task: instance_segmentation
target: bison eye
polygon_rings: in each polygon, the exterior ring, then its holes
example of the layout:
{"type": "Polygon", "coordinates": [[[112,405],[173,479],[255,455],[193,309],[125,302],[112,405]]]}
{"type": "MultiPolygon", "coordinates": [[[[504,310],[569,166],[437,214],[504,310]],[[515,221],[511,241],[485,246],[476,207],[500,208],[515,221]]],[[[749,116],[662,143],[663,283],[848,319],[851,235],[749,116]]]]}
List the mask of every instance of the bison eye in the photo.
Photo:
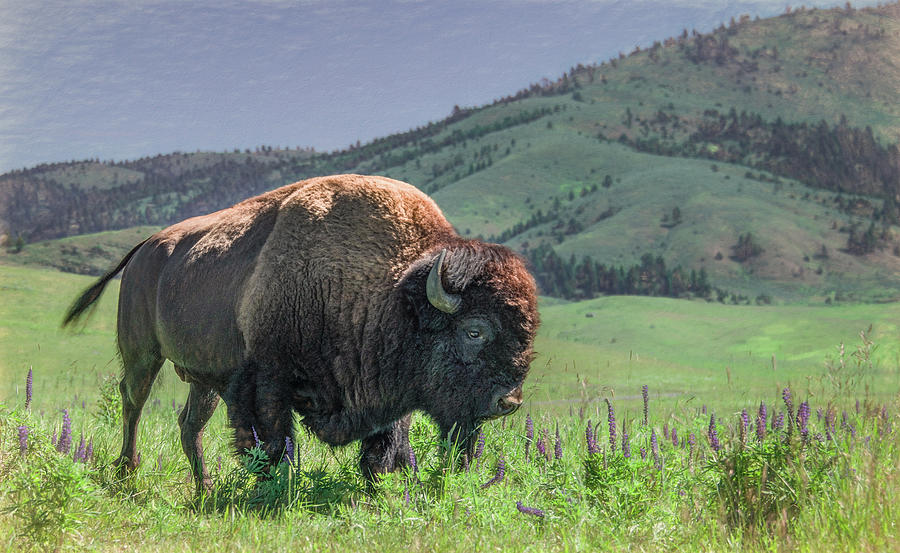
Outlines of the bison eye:
{"type": "Polygon", "coordinates": [[[468,337],[472,339],[477,339],[481,337],[481,332],[477,329],[469,329],[467,332],[468,337]]]}

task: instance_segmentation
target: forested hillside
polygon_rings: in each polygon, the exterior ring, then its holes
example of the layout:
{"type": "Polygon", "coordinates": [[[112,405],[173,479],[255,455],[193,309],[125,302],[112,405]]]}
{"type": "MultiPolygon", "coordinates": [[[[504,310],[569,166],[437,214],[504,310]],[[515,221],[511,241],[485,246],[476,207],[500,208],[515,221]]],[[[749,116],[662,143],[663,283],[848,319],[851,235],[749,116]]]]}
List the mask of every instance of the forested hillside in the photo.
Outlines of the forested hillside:
{"type": "Polygon", "coordinates": [[[143,225],[161,225],[224,207],[248,196],[310,176],[342,172],[379,173],[411,182],[433,196],[460,232],[504,242],[530,258],[545,292],[572,299],[607,293],[643,293],[674,296],[695,295],[728,301],[768,301],[773,297],[890,299],[900,293],[892,276],[900,267],[900,243],[895,236],[900,196],[900,104],[900,3],[867,9],[795,10],[767,20],[736,19],[705,35],[690,31],[596,65],[573,67],[556,80],[544,80],[480,108],[453,107],[450,117],[403,133],[329,153],[264,146],[251,151],[178,153],[124,162],[85,161],[40,166],[0,176],[0,232],[13,252],[42,240],[143,225]]]}

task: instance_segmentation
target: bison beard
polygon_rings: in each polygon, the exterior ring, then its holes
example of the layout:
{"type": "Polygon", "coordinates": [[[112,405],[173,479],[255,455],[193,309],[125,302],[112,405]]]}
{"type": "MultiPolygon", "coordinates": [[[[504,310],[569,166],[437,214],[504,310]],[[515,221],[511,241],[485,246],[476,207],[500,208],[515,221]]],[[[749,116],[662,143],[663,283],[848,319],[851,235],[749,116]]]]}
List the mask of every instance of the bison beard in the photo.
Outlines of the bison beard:
{"type": "Polygon", "coordinates": [[[367,480],[403,465],[408,458],[410,413],[420,409],[435,419],[443,435],[469,454],[482,421],[511,413],[519,406],[538,322],[535,285],[519,257],[504,247],[459,237],[430,198],[408,184],[381,177],[338,175],[294,183],[206,216],[192,218],[162,230],[135,247],[122,261],[74,302],[62,324],[76,322],[100,296],[107,282],[123,270],[118,312],[118,344],[122,359],[123,443],[119,465],[127,470],[135,466],[137,425],[145,401],[164,359],[171,359],[179,376],[191,386],[180,420],[182,445],[198,486],[210,486],[202,451],[202,432],[221,396],[226,405],[238,453],[260,441],[272,461],[281,459],[286,438],[294,439],[293,414],[319,439],[338,446],[361,439],[360,469],[367,480]]]}

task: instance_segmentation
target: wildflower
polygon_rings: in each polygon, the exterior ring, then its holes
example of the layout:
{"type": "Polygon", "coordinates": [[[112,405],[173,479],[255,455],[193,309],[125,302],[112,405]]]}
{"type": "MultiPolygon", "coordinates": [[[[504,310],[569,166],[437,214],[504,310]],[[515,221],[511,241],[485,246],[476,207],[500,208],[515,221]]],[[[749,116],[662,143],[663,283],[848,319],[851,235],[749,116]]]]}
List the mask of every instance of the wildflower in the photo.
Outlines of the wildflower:
{"type": "Polygon", "coordinates": [[[641,447],[639,451],[640,451],[641,458],[642,460],[646,460],[647,454],[647,452],[645,448],[641,447]]]}
{"type": "Polygon", "coordinates": [[[519,512],[533,516],[540,517],[545,517],[545,512],[537,508],[529,507],[523,505],[521,501],[517,501],[516,505],[519,512]]]}
{"type": "Polygon", "coordinates": [[[483,453],[484,448],[486,439],[485,436],[481,430],[479,430],[479,435],[476,442],[476,446],[475,450],[473,454],[473,459],[479,459],[483,453]]]}
{"type": "Polygon", "coordinates": [[[562,459],[563,453],[561,440],[558,426],[557,422],[555,434],[554,457],[556,460],[562,459]]]}
{"type": "Polygon", "coordinates": [[[649,393],[647,384],[642,386],[643,410],[643,423],[645,426],[648,425],[649,401],[649,393]]]}
{"type": "Polygon", "coordinates": [[[587,426],[585,431],[585,435],[587,446],[588,455],[589,454],[599,453],[599,446],[597,445],[593,427],[592,422],[588,419],[587,426]]]}
{"type": "Polygon", "coordinates": [[[526,417],[526,433],[525,452],[525,456],[526,462],[529,458],[530,446],[533,441],[534,436],[534,432],[533,421],[529,413],[526,417]]]}
{"type": "Polygon", "coordinates": [[[746,409],[743,409],[741,415],[741,423],[739,426],[739,435],[741,446],[745,448],[747,441],[747,429],[749,425],[749,417],[747,413],[746,409]],[[743,423],[746,419],[747,424],[743,423]]]}
{"type": "Polygon", "coordinates": [[[623,419],[622,430],[622,449],[623,457],[627,459],[631,457],[630,452],[629,435],[628,437],[627,430],[623,419]]]}
{"type": "Polygon", "coordinates": [[[405,506],[409,507],[411,501],[409,489],[407,484],[404,484],[404,502],[405,506]]]}
{"type": "Polygon", "coordinates": [[[773,421],[772,427],[774,431],[779,431],[784,428],[784,413],[779,412],[773,421]]]}
{"type": "Polygon", "coordinates": [[[859,415],[860,411],[860,402],[858,398],[857,398],[855,402],[855,410],[857,415],[859,415]]]}
{"type": "Polygon", "coordinates": [[[51,444],[55,447],[57,446],[58,442],[57,437],[57,433],[55,429],[52,431],[51,444]]]}
{"type": "Polygon", "coordinates": [[[671,434],[671,438],[673,446],[674,447],[678,447],[679,442],[676,429],[672,427],[671,434]]]}
{"type": "Polygon", "coordinates": [[[764,441],[766,433],[767,419],[767,409],[765,403],[761,402],[759,408],[757,416],[756,427],[756,432],[758,441],[760,442],[764,441]]]}
{"type": "Polygon", "coordinates": [[[808,422],[810,415],[810,408],[808,402],[804,400],[798,408],[797,417],[797,422],[803,442],[808,442],[808,422]]]}
{"type": "Polygon", "coordinates": [[[256,430],[254,425],[253,427],[251,424],[252,435],[253,433],[255,447],[259,448],[261,446],[261,442],[259,438],[256,430]]]}
{"type": "Polygon", "coordinates": [[[294,461],[294,444],[289,436],[285,436],[285,452],[282,461],[292,465],[294,461]]]}
{"type": "Polygon", "coordinates": [[[696,443],[696,439],[694,433],[690,432],[688,437],[689,453],[689,463],[691,463],[694,456],[694,450],[696,443]]]}
{"type": "Polygon", "coordinates": [[[408,462],[414,475],[418,472],[416,456],[413,449],[411,445],[409,445],[408,450],[408,462]]]}
{"type": "Polygon", "coordinates": [[[81,432],[79,444],[75,451],[73,455],[73,462],[86,462],[86,445],[83,432],[81,432]]]}
{"type": "Polygon", "coordinates": [[[786,407],[787,413],[786,429],[789,436],[791,434],[794,420],[793,404],[793,400],[791,392],[789,387],[785,387],[782,392],[782,397],[786,407]]]}
{"type": "Polygon", "coordinates": [[[503,481],[505,476],[505,460],[501,457],[498,462],[496,472],[494,476],[484,484],[482,485],[482,489],[487,488],[503,481]]]}
{"type": "Polygon", "coordinates": [[[703,415],[706,415],[707,413],[707,406],[704,404],[701,409],[703,415]]]}
{"type": "Polygon", "coordinates": [[[29,369],[26,379],[26,395],[25,410],[29,410],[32,399],[33,387],[33,375],[32,368],[29,369]]]}
{"type": "Polygon", "coordinates": [[[663,427],[663,435],[666,440],[670,439],[669,438],[669,430],[668,423],[666,422],[663,427]]]}
{"type": "Polygon", "coordinates": [[[609,432],[610,452],[614,453],[616,449],[616,421],[614,409],[611,403],[607,397],[606,401],[608,409],[608,422],[609,432]]]}
{"type": "Polygon", "coordinates": [[[70,453],[72,440],[71,433],[71,421],[67,409],[63,409],[63,414],[62,427],[56,447],[59,452],[66,454],[70,453]]]}
{"type": "Polygon", "coordinates": [[[27,449],[28,443],[29,428],[23,425],[18,427],[18,434],[19,442],[20,454],[24,456],[27,449]]]}
{"type": "Polygon", "coordinates": [[[661,459],[657,436],[654,429],[652,429],[651,434],[651,451],[653,455],[655,467],[659,470],[663,469],[662,468],[662,459],[661,459]]]}
{"type": "Polygon", "coordinates": [[[547,447],[549,443],[549,437],[548,433],[545,428],[541,433],[541,437],[537,440],[536,445],[538,450],[540,454],[545,460],[549,460],[549,455],[547,451],[547,447]]]}
{"type": "Polygon", "coordinates": [[[721,447],[717,434],[717,430],[716,425],[715,416],[713,413],[710,418],[710,421],[708,429],[708,437],[711,448],[716,452],[720,451],[721,447]]]}
{"type": "Polygon", "coordinates": [[[817,421],[821,422],[824,414],[823,410],[820,406],[820,408],[817,408],[817,421]]]}
{"type": "Polygon", "coordinates": [[[88,442],[88,444],[85,453],[85,457],[86,461],[84,462],[93,462],[93,438],[91,437],[88,442]]]}

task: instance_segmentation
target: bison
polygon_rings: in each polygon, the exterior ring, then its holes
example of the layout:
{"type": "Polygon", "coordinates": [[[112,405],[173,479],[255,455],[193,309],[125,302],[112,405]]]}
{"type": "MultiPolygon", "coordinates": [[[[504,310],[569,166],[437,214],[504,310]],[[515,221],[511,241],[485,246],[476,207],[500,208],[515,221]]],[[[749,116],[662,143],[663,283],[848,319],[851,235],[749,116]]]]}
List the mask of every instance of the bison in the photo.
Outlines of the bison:
{"type": "Polygon", "coordinates": [[[138,245],[73,303],[63,320],[64,327],[83,316],[115,275],[122,270],[116,338],[124,369],[121,384],[124,439],[118,465],[125,471],[135,468],[137,427],[143,406],[164,359],[171,359],[180,378],[191,385],[179,422],[182,444],[198,488],[211,485],[203,460],[202,433],[220,398],[225,402],[238,453],[259,443],[272,460],[282,458],[287,438],[293,438],[295,411],[309,431],[328,444],[340,445],[361,439],[360,470],[369,481],[406,463],[411,412],[421,409],[437,423],[444,437],[459,444],[464,455],[471,455],[475,435],[483,421],[512,413],[523,401],[522,386],[533,356],[533,342],[538,323],[535,282],[517,254],[502,246],[460,237],[428,196],[409,184],[378,176],[336,175],[290,184],[208,215],[191,218],[160,231],[138,245]]]}

